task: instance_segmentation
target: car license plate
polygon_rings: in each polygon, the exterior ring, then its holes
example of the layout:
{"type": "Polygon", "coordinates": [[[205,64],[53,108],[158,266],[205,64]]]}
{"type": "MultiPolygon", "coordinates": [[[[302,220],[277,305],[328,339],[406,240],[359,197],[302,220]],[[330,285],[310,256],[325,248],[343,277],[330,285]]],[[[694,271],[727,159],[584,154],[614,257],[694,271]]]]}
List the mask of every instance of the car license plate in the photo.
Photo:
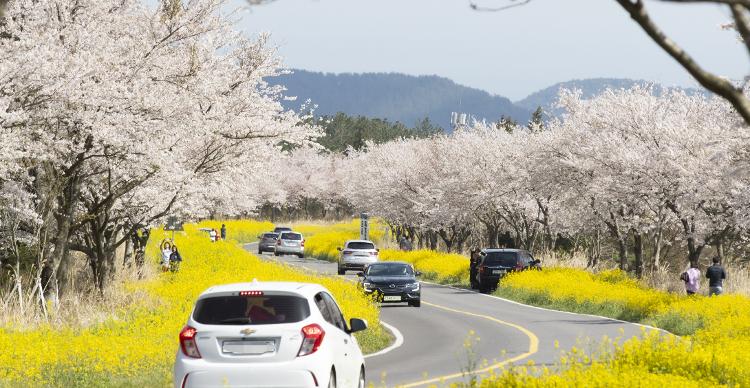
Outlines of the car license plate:
{"type": "Polygon", "coordinates": [[[492,271],[493,275],[498,275],[505,274],[506,271],[504,270],[494,270],[492,271]]]}
{"type": "Polygon", "coordinates": [[[275,352],[276,348],[274,341],[224,341],[222,348],[223,353],[242,355],[258,355],[275,352]]]}
{"type": "Polygon", "coordinates": [[[397,295],[393,296],[385,296],[383,297],[383,301],[399,301],[401,300],[401,296],[397,295]]]}

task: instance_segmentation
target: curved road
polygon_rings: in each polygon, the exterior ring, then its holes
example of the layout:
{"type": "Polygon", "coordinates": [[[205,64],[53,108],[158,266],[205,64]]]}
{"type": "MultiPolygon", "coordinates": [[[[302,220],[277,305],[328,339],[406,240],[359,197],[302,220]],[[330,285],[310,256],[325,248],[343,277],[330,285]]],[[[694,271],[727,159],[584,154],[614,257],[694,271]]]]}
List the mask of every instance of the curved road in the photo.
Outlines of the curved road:
{"type": "MultiPolygon", "coordinates": [[[[427,283],[422,284],[422,307],[417,308],[399,305],[382,305],[381,319],[401,332],[404,338],[403,344],[389,352],[366,358],[368,383],[380,387],[384,386],[417,387],[468,380],[465,370],[477,370],[481,373],[512,363],[523,364],[532,359],[536,365],[553,365],[562,351],[574,346],[589,350],[603,337],[627,339],[641,334],[641,326],[600,317],[547,310],[525,305],[472,291],[427,283]],[[467,341],[474,343],[471,347],[464,347],[467,341]]],[[[336,276],[336,263],[288,256],[276,257],[266,254],[263,258],[275,260],[321,273],[336,276]]],[[[246,244],[245,249],[256,252],[256,244],[246,244]]],[[[348,272],[346,278],[353,281],[357,278],[353,272],[348,272]]]]}

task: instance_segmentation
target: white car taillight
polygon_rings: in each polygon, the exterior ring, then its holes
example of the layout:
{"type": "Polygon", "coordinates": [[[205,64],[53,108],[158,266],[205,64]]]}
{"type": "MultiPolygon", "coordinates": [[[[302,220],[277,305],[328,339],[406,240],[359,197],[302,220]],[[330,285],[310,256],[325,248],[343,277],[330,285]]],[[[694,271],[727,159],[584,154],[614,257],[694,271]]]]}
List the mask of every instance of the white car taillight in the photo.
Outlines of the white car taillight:
{"type": "Polygon", "coordinates": [[[189,357],[196,358],[201,358],[195,339],[197,332],[195,328],[189,326],[185,326],[180,333],[179,336],[181,348],[184,354],[189,357]]]}
{"type": "Polygon", "coordinates": [[[305,356],[313,353],[318,350],[323,340],[325,333],[323,329],[317,324],[311,324],[302,328],[303,339],[302,344],[298,353],[298,356],[305,356]]]}

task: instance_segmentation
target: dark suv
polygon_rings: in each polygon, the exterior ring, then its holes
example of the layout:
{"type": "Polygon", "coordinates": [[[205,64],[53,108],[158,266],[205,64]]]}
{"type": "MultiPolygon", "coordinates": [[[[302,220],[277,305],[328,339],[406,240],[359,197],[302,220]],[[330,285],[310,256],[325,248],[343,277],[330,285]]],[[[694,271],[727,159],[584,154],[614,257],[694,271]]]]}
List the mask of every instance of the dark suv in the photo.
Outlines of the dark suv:
{"type": "Polygon", "coordinates": [[[489,292],[497,287],[499,280],[509,272],[519,271],[529,269],[540,269],[540,261],[534,259],[528,251],[515,249],[486,249],[481,251],[480,256],[477,273],[477,282],[479,290],[484,293],[489,292]]]}

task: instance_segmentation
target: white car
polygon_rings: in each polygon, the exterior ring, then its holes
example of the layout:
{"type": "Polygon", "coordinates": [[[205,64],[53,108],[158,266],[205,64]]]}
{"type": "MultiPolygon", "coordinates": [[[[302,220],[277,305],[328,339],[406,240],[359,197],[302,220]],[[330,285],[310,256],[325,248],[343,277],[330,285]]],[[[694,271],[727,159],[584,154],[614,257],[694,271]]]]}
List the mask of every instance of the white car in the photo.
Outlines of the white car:
{"type": "Polygon", "coordinates": [[[179,334],[180,347],[175,358],[173,383],[175,388],[198,387],[338,387],[363,388],[365,383],[365,367],[363,355],[352,333],[367,329],[367,322],[353,317],[347,325],[337,304],[327,289],[317,284],[282,282],[240,283],[211,287],[200,295],[186,325],[179,334]]]}
{"type": "Polygon", "coordinates": [[[337,248],[341,253],[338,263],[338,275],[344,275],[347,270],[354,270],[363,271],[367,265],[377,262],[380,259],[378,255],[379,251],[373,242],[368,240],[348,240],[342,250],[342,247],[337,248]]]}
{"type": "Polygon", "coordinates": [[[281,231],[276,241],[274,252],[274,256],[287,255],[296,255],[302,259],[304,256],[304,238],[302,234],[296,232],[286,231],[281,231]]]}

